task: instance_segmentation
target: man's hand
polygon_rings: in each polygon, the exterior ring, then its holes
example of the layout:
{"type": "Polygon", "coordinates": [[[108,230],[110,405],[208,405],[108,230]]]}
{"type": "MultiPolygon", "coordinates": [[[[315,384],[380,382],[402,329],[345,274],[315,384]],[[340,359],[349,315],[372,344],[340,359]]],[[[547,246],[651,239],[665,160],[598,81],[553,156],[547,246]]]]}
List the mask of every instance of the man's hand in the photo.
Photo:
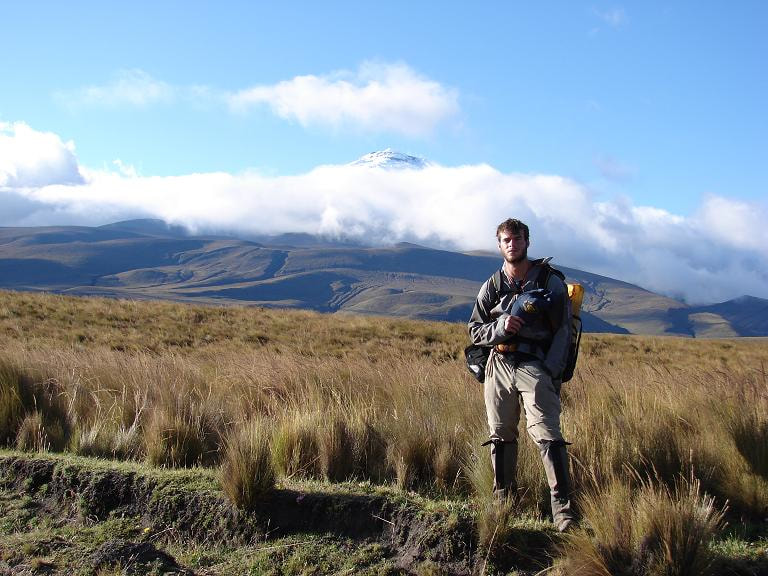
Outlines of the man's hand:
{"type": "Polygon", "coordinates": [[[525,323],[523,319],[517,316],[507,316],[505,319],[504,328],[505,332],[513,335],[518,333],[521,328],[525,323]]]}

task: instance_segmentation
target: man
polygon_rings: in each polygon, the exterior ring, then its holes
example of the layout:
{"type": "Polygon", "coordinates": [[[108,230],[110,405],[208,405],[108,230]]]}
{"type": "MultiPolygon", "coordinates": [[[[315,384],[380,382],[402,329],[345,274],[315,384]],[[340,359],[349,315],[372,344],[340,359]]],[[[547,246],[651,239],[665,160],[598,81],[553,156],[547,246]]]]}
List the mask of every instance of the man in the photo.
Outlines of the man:
{"type": "Polygon", "coordinates": [[[559,531],[566,531],[576,520],[571,508],[567,451],[560,427],[560,377],[566,362],[571,334],[567,289],[561,277],[548,268],[547,260],[529,260],[527,251],[530,244],[528,226],[517,219],[507,219],[497,227],[498,246],[504,261],[497,287],[493,277],[481,286],[468,326],[471,339],[477,345],[493,346],[486,368],[484,395],[490,433],[491,455],[494,472],[494,493],[501,498],[515,498],[517,493],[516,476],[519,420],[521,400],[524,409],[528,433],[538,445],[550,489],[553,520],[559,531]],[[517,314],[517,298],[529,299],[543,293],[545,306],[527,306],[528,314],[517,314]]]}

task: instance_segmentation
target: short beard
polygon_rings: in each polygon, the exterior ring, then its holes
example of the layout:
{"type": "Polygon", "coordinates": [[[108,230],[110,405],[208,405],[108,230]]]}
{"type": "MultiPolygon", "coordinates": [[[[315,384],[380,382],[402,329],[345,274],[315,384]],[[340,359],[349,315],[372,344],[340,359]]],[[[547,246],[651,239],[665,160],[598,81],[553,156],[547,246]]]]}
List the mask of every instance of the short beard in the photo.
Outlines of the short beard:
{"type": "Polygon", "coordinates": [[[519,257],[512,259],[510,259],[505,257],[505,260],[509,263],[515,265],[519,264],[527,259],[527,246],[519,257]]]}

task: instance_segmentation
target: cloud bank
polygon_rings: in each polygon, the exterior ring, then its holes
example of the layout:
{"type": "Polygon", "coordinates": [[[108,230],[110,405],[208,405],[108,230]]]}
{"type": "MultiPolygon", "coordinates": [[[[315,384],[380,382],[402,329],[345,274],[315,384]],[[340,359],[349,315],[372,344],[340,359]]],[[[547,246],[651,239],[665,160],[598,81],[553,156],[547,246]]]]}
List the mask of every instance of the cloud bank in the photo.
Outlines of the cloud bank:
{"type": "Polygon", "coordinates": [[[684,218],[656,208],[633,205],[627,201],[596,202],[587,188],[577,182],[554,175],[502,173],[488,165],[445,167],[432,164],[421,170],[393,170],[345,165],[320,166],[305,174],[270,178],[256,173],[209,173],[162,177],[143,177],[119,163],[114,171],[93,170],[77,165],[73,146],[52,134],[37,132],[23,124],[0,125],[0,226],[17,226],[76,224],[97,225],[135,217],[155,217],[196,230],[222,230],[259,234],[294,232],[352,237],[377,245],[405,240],[460,250],[495,249],[494,231],[498,222],[509,216],[519,217],[532,227],[531,255],[554,255],[558,263],[617,278],[696,303],[710,303],[748,294],[768,298],[768,208],[764,205],[743,203],[716,196],[705,197],[695,215],[684,218]]]}

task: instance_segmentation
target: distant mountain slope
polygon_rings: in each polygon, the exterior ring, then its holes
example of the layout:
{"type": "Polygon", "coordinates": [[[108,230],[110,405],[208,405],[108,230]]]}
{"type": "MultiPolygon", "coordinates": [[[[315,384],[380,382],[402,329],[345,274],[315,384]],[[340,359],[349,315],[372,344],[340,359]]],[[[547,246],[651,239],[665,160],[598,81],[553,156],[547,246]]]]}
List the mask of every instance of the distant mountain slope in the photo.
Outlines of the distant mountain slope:
{"type": "Polygon", "coordinates": [[[184,227],[169,224],[162,220],[156,219],[138,219],[109,224],[98,227],[99,230],[112,230],[120,232],[131,232],[142,235],[169,237],[167,236],[180,237],[184,237],[188,235],[184,227]]]}
{"type": "Polygon", "coordinates": [[[691,322],[703,324],[712,336],[724,336],[734,334],[745,336],[765,336],[768,332],[768,300],[749,296],[743,296],[738,298],[714,305],[694,307],[690,308],[688,316],[691,322]]]}
{"type": "Polygon", "coordinates": [[[585,289],[584,310],[600,320],[614,326],[621,326],[631,333],[646,334],[659,334],[668,333],[694,335],[686,326],[674,321],[670,316],[670,311],[687,308],[685,304],[673,299],[648,291],[634,285],[602,276],[569,268],[561,267],[568,280],[581,283],[585,289]]]}
{"type": "MultiPolygon", "coordinates": [[[[140,220],[95,227],[0,228],[0,287],[24,290],[39,290],[142,299],[146,298],[299,307],[329,312],[338,311],[466,322],[480,285],[501,265],[500,257],[486,253],[463,254],[404,243],[382,249],[334,243],[306,235],[284,235],[276,238],[260,237],[258,242],[222,236],[188,236],[183,229],[155,220],[140,220]],[[299,246],[289,245],[292,238],[299,246]]],[[[569,280],[581,282],[586,290],[583,319],[586,331],[701,336],[768,336],[768,300],[747,297],[711,306],[693,307],[618,280],[562,266],[569,280]]]]}

